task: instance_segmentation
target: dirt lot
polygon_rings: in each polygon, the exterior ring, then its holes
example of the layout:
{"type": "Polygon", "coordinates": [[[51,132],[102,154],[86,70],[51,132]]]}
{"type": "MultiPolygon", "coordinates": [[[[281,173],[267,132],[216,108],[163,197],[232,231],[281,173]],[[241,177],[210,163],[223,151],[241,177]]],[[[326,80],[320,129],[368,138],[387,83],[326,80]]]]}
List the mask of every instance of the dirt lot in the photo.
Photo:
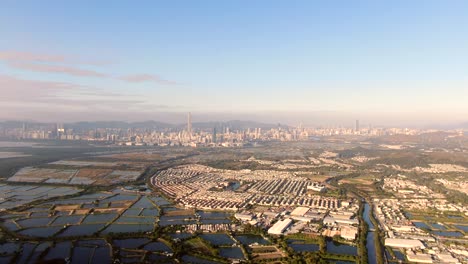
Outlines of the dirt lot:
{"type": "Polygon", "coordinates": [[[187,210],[183,210],[169,211],[164,213],[164,215],[169,216],[175,216],[188,215],[192,215],[196,212],[195,211],[194,209],[185,209],[187,210]]]}
{"type": "Polygon", "coordinates": [[[89,178],[93,179],[94,178],[98,178],[103,177],[109,174],[114,170],[110,169],[102,169],[86,168],[81,168],[76,176],[79,177],[89,178]]]}
{"type": "Polygon", "coordinates": [[[286,256],[280,249],[275,246],[251,246],[253,259],[254,260],[276,259],[278,259],[286,256]],[[262,252],[267,252],[265,253],[260,253],[262,252]]]}
{"type": "Polygon", "coordinates": [[[285,256],[282,255],[284,254],[278,253],[267,253],[263,254],[253,254],[253,260],[257,260],[274,259],[279,259],[285,256]]]}
{"type": "Polygon", "coordinates": [[[152,161],[156,161],[161,160],[162,156],[160,154],[154,153],[140,153],[136,152],[138,153],[126,153],[109,155],[101,156],[99,157],[111,158],[119,160],[139,160],[152,161]]]}

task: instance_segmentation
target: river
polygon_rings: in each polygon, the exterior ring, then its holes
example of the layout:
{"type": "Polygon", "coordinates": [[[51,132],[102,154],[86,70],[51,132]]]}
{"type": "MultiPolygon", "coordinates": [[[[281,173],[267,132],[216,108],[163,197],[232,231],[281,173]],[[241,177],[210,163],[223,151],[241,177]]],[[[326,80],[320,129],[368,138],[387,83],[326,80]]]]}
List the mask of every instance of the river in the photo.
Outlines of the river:
{"type": "Polygon", "coordinates": [[[365,203],[364,211],[363,213],[363,217],[368,226],[369,231],[367,235],[367,243],[366,245],[368,253],[368,263],[373,264],[377,263],[376,250],[374,241],[375,237],[374,225],[370,219],[371,209],[371,208],[368,203],[365,203]]]}

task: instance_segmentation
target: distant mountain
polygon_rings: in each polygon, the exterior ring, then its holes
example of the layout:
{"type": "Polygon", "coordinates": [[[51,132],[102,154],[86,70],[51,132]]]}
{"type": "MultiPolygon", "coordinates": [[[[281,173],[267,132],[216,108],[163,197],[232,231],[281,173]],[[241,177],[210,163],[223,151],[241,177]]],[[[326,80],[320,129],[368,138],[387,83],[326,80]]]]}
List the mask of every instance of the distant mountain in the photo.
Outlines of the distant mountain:
{"type": "Polygon", "coordinates": [[[47,127],[55,124],[44,123],[32,121],[19,121],[11,120],[13,121],[8,121],[0,122],[0,127],[12,129],[13,128],[22,128],[24,124],[25,127],[47,127]]]}
{"type": "Polygon", "coordinates": [[[278,124],[271,124],[252,121],[232,120],[231,121],[221,122],[197,122],[192,125],[194,128],[203,129],[207,129],[216,127],[217,129],[222,128],[228,128],[232,130],[232,131],[239,130],[244,130],[250,128],[252,129],[257,128],[265,129],[278,128],[279,126],[283,128],[287,128],[289,126],[278,124]]]}
{"type": "MultiPolygon", "coordinates": [[[[187,127],[187,123],[173,124],[150,120],[149,121],[137,122],[109,121],[82,122],[68,123],[64,125],[66,129],[71,129],[78,131],[89,130],[99,128],[124,129],[128,129],[132,128],[137,129],[184,129],[187,127]]],[[[266,130],[279,127],[286,128],[289,126],[277,124],[270,124],[252,121],[232,120],[231,121],[221,122],[196,122],[192,123],[193,129],[200,129],[204,130],[216,128],[220,131],[229,128],[231,131],[259,128],[266,130]]],[[[42,123],[34,122],[12,121],[8,121],[4,122],[0,122],[0,126],[6,128],[21,128],[25,123],[27,127],[47,126],[52,127],[56,125],[55,123],[42,123]]]]}
{"type": "Polygon", "coordinates": [[[77,130],[86,130],[100,128],[126,129],[133,128],[143,129],[148,128],[146,129],[167,128],[173,128],[176,126],[172,124],[155,121],[132,122],[114,121],[97,121],[95,122],[79,122],[67,124],[66,125],[67,128],[71,128],[77,130]]]}
{"type": "MultiPolygon", "coordinates": [[[[173,124],[156,121],[130,122],[114,121],[101,121],[97,122],[80,122],[68,124],[65,126],[68,128],[72,128],[77,130],[82,129],[109,128],[117,128],[126,129],[130,128],[145,129],[161,129],[165,128],[176,129],[184,129],[187,125],[186,123],[180,124],[173,124]]],[[[250,121],[232,120],[233,121],[221,122],[196,122],[192,123],[193,129],[211,129],[215,127],[218,129],[229,128],[234,131],[235,130],[243,130],[249,128],[259,128],[266,129],[277,128],[279,125],[261,123],[259,122],[250,121]]],[[[284,128],[285,126],[281,126],[284,128]]]]}

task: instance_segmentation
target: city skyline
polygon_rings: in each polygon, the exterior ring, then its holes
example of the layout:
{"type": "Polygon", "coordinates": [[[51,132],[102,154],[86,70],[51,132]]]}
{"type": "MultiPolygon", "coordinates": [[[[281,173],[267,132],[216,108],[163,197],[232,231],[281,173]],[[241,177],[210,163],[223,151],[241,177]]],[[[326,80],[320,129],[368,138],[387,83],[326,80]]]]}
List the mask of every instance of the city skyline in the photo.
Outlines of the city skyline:
{"type": "MultiPolygon", "coordinates": [[[[234,113],[219,113],[214,112],[208,113],[188,112],[195,115],[193,122],[202,124],[209,123],[228,123],[234,121],[272,125],[279,124],[294,127],[302,126],[310,128],[326,127],[333,128],[356,128],[356,118],[360,118],[360,122],[366,127],[370,126],[390,128],[441,129],[441,130],[454,129],[466,129],[468,125],[465,118],[442,121],[422,119],[417,114],[393,115],[389,113],[373,113],[361,114],[326,111],[305,113],[297,112],[276,112],[234,113]]],[[[133,116],[133,114],[123,113],[119,117],[111,116],[104,118],[101,116],[89,116],[86,118],[81,118],[73,113],[66,116],[61,116],[62,113],[52,112],[47,115],[36,118],[21,117],[17,118],[0,118],[0,122],[53,123],[73,123],[88,122],[92,123],[97,122],[121,122],[128,123],[157,122],[170,125],[181,125],[187,128],[187,112],[157,112],[144,115],[133,116]]],[[[429,113],[433,117],[438,117],[442,120],[446,115],[443,113],[429,113]]]]}
{"type": "Polygon", "coordinates": [[[131,123],[119,122],[102,122],[54,123],[0,122],[0,138],[26,140],[91,141],[123,146],[159,146],[166,147],[170,146],[211,147],[238,147],[251,146],[252,144],[272,142],[285,142],[318,140],[322,137],[360,137],[364,139],[392,136],[415,136],[435,134],[451,135],[453,137],[461,137],[465,134],[462,129],[438,131],[433,129],[419,129],[388,127],[376,127],[370,124],[364,127],[360,127],[360,121],[356,119],[354,128],[342,126],[307,128],[301,123],[296,127],[277,124],[267,124],[255,122],[241,121],[192,123],[192,117],[190,111],[187,115],[187,124],[171,124],[151,121],[131,123]]]}
{"type": "Polygon", "coordinates": [[[38,3],[6,2],[0,13],[0,24],[9,26],[0,29],[7,40],[0,43],[0,120],[75,121],[117,120],[130,121],[152,120],[182,122],[187,112],[192,112],[205,122],[236,119],[295,124],[319,125],[352,123],[354,119],[366,120],[370,123],[407,126],[454,125],[467,122],[468,109],[465,71],[468,67],[466,16],[467,3],[455,0],[449,4],[436,1],[377,3],[370,1],[335,4],[331,3],[302,1],[287,3],[265,1],[226,3],[211,1],[192,3],[143,2],[138,5],[119,3],[111,6],[94,2],[69,4],[51,1],[38,3]]]}
{"type": "Polygon", "coordinates": [[[0,13],[0,263],[127,263],[316,264],[468,263],[468,1],[412,0],[375,1],[303,0],[236,0],[109,1],[3,0],[0,13]]]}

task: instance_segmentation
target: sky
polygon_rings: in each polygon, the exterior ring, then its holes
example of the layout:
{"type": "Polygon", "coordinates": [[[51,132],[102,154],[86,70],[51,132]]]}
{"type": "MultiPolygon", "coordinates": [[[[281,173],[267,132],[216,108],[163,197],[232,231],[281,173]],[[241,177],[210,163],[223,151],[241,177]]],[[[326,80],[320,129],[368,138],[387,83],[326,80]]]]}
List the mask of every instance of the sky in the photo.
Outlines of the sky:
{"type": "Polygon", "coordinates": [[[22,119],[44,121],[117,120],[132,121],[153,119],[176,122],[185,118],[185,112],[192,112],[194,121],[213,119],[254,119],[272,122],[318,124],[352,123],[357,119],[376,124],[451,123],[468,122],[468,1],[395,0],[391,1],[311,1],[242,0],[236,1],[203,0],[195,1],[37,1],[5,0],[0,11],[0,120],[22,119]]]}

